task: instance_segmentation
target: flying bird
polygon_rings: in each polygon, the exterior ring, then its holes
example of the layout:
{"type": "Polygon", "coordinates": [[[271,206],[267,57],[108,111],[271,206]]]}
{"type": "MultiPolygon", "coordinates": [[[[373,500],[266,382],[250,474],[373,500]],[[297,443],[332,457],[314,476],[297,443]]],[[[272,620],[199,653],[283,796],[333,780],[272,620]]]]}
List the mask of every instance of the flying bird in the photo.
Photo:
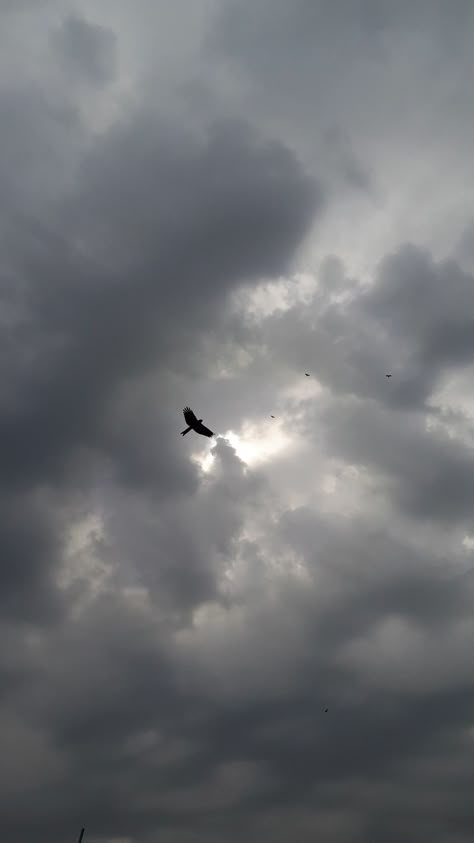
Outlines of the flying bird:
{"type": "Polygon", "coordinates": [[[388,378],[392,377],[392,375],[390,374],[386,374],[387,379],[388,378]]]}
{"type": "Polygon", "coordinates": [[[273,415],[271,415],[271,418],[273,419],[276,417],[273,415]]]}
{"type": "Polygon", "coordinates": [[[309,373],[305,373],[305,376],[308,377],[310,376],[309,373]]]}
{"type": "Polygon", "coordinates": [[[181,435],[186,435],[190,430],[194,430],[195,432],[208,437],[212,437],[214,433],[202,424],[203,419],[197,419],[193,411],[189,407],[185,407],[183,411],[185,420],[188,426],[185,430],[181,432],[181,435]]]}

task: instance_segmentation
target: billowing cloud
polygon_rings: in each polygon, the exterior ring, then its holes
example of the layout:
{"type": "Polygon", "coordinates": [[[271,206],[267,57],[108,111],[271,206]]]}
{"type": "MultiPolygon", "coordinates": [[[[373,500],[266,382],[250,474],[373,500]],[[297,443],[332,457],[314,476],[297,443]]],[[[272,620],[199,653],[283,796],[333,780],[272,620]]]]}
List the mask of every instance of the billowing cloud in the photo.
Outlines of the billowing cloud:
{"type": "Polygon", "coordinates": [[[437,843],[472,839],[473,643],[472,331],[474,287],[469,247],[474,210],[468,189],[472,155],[462,133],[472,125],[468,68],[472,49],[471,4],[351,2],[233,3],[130,4],[75,0],[66,11],[52,1],[2,5],[0,111],[1,364],[0,419],[0,645],[2,767],[0,805],[3,836],[16,843],[41,835],[53,843],[75,838],[83,825],[91,843],[172,843],[323,838],[334,843],[429,839],[437,843]],[[217,434],[213,440],[179,435],[188,403],[217,434]]]}

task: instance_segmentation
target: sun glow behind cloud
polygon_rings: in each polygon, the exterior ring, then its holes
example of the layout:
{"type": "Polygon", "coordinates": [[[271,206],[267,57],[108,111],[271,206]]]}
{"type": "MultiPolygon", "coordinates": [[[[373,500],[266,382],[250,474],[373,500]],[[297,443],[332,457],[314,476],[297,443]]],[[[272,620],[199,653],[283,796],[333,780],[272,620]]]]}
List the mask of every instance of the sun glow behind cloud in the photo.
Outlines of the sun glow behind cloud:
{"type": "Polygon", "coordinates": [[[235,450],[238,457],[248,466],[254,466],[265,462],[285,450],[291,444],[291,438],[279,427],[266,424],[260,425],[245,425],[241,432],[227,431],[224,436],[235,450]]]}
{"type": "MultiPolygon", "coordinates": [[[[266,422],[258,424],[244,424],[240,431],[228,430],[222,436],[235,450],[237,457],[249,467],[260,465],[282,453],[290,447],[293,442],[292,437],[284,431],[284,425],[280,424],[275,420],[271,420],[271,425],[266,422]]],[[[194,453],[193,458],[207,474],[211,469],[215,458],[212,446],[204,452],[194,453]]]]}

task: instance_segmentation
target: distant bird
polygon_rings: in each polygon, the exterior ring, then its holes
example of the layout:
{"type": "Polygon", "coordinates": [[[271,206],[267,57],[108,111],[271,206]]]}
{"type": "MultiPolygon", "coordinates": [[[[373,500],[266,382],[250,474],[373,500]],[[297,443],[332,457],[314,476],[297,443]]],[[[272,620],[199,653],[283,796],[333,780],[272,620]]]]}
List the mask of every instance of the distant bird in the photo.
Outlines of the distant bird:
{"type": "Polygon", "coordinates": [[[273,419],[276,417],[273,415],[271,415],[271,418],[273,419]]]}
{"type": "Polygon", "coordinates": [[[186,435],[190,430],[194,430],[195,432],[208,437],[212,437],[214,433],[202,424],[202,419],[197,419],[193,411],[189,407],[185,407],[183,411],[186,423],[189,425],[185,430],[181,432],[181,435],[186,435]]]}
{"type": "Polygon", "coordinates": [[[326,708],[324,710],[326,714],[328,712],[328,708],[326,708]]]}
{"type": "Polygon", "coordinates": [[[307,373],[305,373],[305,376],[307,377],[311,376],[307,373]]]}
{"type": "Polygon", "coordinates": [[[387,379],[388,378],[392,377],[392,375],[390,374],[386,374],[387,379]]]}

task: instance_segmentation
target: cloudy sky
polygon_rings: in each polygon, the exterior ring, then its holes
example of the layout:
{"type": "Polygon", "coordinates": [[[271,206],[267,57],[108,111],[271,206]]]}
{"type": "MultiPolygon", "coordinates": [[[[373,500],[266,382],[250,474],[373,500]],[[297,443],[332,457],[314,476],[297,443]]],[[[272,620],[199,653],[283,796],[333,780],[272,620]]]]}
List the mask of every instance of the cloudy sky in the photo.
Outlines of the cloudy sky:
{"type": "Polygon", "coordinates": [[[1,253],[0,522],[0,837],[6,843],[74,843],[83,824],[87,843],[310,843],[466,843],[474,837],[474,255],[473,140],[474,5],[468,0],[152,0],[0,0],[0,225],[1,253]],[[213,440],[180,433],[187,403],[218,434],[213,440]]]}

